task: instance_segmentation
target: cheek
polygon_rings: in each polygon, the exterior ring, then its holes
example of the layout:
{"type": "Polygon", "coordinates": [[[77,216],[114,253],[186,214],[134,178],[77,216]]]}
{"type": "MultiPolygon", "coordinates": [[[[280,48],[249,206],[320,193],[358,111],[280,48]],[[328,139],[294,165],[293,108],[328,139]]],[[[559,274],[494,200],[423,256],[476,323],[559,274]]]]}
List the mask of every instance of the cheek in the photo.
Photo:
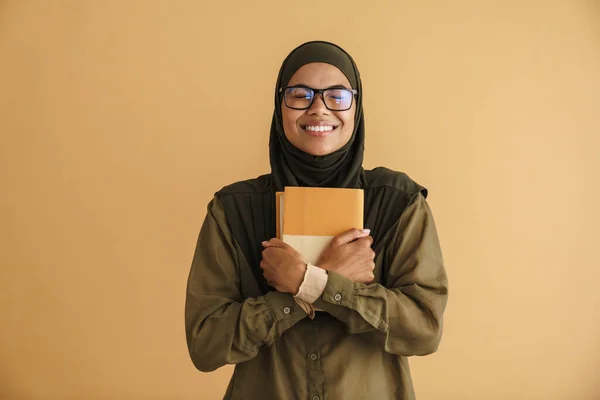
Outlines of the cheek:
{"type": "Polygon", "coordinates": [[[355,124],[354,119],[354,113],[350,114],[346,116],[346,114],[343,118],[339,118],[342,120],[344,137],[348,136],[349,137],[351,136],[354,129],[355,124]]]}
{"type": "Polygon", "coordinates": [[[297,127],[296,129],[297,121],[300,117],[302,113],[295,110],[291,110],[284,106],[282,109],[282,122],[284,129],[284,133],[289,134],[297,131],[297,127]]]}

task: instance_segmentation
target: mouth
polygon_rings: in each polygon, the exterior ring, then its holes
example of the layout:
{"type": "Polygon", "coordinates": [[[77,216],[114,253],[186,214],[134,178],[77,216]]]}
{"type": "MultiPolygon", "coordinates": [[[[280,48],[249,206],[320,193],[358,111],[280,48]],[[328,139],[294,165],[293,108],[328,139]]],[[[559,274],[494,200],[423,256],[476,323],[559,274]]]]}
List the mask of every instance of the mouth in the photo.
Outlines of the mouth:
{"type": "Polygon", "coordinates": [[[329,136],[333,132],[339,127],[338,125],[326,124],[321,124],[317,125],[300,125],[301,129],[310,136],[319,137],[329,136]]]}

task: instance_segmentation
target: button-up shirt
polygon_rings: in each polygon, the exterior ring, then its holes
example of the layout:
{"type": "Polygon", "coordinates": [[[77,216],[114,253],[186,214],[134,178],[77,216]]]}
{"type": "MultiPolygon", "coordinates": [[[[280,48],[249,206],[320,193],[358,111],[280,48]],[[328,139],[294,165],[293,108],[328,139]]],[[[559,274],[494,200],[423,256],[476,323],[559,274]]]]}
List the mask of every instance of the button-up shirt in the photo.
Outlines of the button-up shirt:
{"type": "Polygon", "coordinates": [[[211,201],[199,236],[188,280],[185,315],[188,348],[193,363],[201,371],[210,372],[226,364],[235,364],[235,369],[224,397],[229,400],[275,399],[280,400],[415,399],[407,357],[414,355],[427,355],[437,350],[442,334],[442,319],[447,300],[447,279],[434,220],[425,198],[419,192],[403,212],[385,245],[375,256],[375,282],[368,284],[358,283],[329,270],[325,287],[313,305],[318,311],[312,320],[291,294],[274,291],[252,297],[243,296],[241,287],[254,281],[249,265],[229,230],[222,203],[216,198],[211,201]]]}

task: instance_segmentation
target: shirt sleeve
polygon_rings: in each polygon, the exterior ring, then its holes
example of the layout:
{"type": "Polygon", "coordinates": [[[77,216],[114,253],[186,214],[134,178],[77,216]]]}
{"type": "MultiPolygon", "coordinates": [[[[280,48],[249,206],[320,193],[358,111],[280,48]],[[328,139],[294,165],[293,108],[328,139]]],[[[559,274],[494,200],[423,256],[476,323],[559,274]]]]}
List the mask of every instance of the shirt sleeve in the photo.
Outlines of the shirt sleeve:
{"type": "Polygon", "coordinates": [[[237,364],[254,358],[258,353],[260,347],[271,344],[296,323],[307,316],[306,312],[298,305],[291,294],[273,291],[261,296],[244,299],[240,290],[240,278],[239,271],[241,260],[227,223],[221,202],[216,198],[209,203],[207,214],[200,231],[187,283],[185,310],[185,323],[187,343],[190,356],[197,369],[206,372],[212,371],[226,364],[237,364]]]}
{"type": "Polygon", "coordinates": [[[314,303],[323,293],[325,289],[328,280],[328,276],[325,270],[308,263],[304,278],[296,297],[310,304],[314,303]]]}
{"type": "Polygon", "coordinates": [[[324,310],[346,324],[348,331],[355,334],[365,333],[389,353],[406,356],[431,354],[437,350],[442,334],[443,313],[447,302],[448,284],[437,232],[431,211],[423,195],[418,193],[400,217],[391,246],[387,246],[383,268],[387,271],[386,282],[370,284],[357,283],[337,273],[329,271],[328,282],[322,295],[313,305],[324,310]]]}
{"type": "Polygon", "coordinates": [[[307,262],[307,267],[303,281],[300,286],[298,293],[293,297],[298,304],[308,315],[310,319],[315,319],[315,309],[312,304],[317,298],[321,296],[324,291],[328,277],[326,271],[307,262]]]}

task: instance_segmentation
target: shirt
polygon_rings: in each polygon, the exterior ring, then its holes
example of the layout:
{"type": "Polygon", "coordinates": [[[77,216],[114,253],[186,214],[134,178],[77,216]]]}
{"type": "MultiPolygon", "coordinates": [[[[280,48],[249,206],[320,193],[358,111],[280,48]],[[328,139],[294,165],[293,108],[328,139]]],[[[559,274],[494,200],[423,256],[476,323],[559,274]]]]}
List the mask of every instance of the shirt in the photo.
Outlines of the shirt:
{"type": "Polygon", "coordinates": [[[312,306],[320,310],[312,320],[291,294],[272,291],[260,296],[244,298],[241,290],[242,282],[247,285],[254,280],[246,261],[228,226],[222,203],[216,198],[211,201],[199,235],[188,280],[185,312],[187,341],[190,357],[197,369],[204,372],[212,371],[226,364],[236,365],[224,397],[228,400],[277,399],[329,400],[344,399],[398,399],[407,400],[415,398],[407,356],[431,354],[437,350],[442,335],[443,316],[448,294],[448,283],[434,220],[428,204],[422,194],[418,193],[402,213],[391,238],[375,257],[375,282],[370,284],[357,283],[329,270],[325,289],[312,306]]]}

